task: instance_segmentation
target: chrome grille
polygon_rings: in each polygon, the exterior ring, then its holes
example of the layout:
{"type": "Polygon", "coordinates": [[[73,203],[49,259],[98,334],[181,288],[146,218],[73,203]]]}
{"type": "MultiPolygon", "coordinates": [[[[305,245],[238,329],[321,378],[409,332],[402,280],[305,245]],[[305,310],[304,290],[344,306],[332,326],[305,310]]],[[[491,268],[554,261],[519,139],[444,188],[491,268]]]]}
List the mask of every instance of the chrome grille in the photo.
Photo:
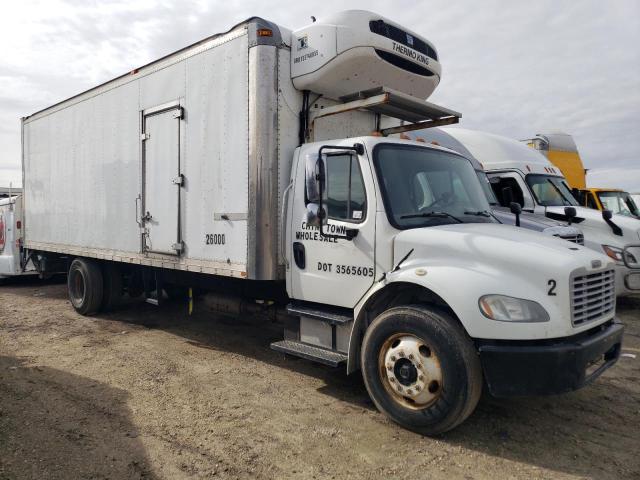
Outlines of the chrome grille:
{"type": "Polygon", "coordinates": [[[563,239],[580,245],[584,245],[584,238],[582,234],[577,234],[579,235],[554,235],[557,236],[563,239]]]}
{"type": "Polygon", "coordinates": [[[573,326],[580,326],[608,315],[613,315],[615,308],[615,274],[613,269],[588,274],[574,276],[572,280],[571,303],[571,313],[573,326]]]}

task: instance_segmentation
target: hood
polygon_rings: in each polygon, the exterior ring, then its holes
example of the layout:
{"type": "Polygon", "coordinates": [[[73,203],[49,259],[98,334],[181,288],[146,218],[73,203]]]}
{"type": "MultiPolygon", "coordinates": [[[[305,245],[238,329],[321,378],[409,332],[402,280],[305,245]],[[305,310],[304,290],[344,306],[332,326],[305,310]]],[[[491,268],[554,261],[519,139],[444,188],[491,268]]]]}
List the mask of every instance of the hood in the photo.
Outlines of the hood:
{"type": "MultiPolygon", "coordinates": [[[[633,243],[637,244],[640,240],[640,220],[630,217],[614,214],[611,220],[615,224],[622,230],[622,236],[615,235],[610,227],[603,218],[601,211],[584,207],[574,207],[576,210],[576,217],[574,221],[577,227],[584,231],[586,241],[590,231],[599,231],[601,236],[611,237],[612,244],[626,244],[633,243]]],[[[551,206],[546,208],[546,215],[554,219],[562,220],[565,219],[564,207],[560,206],[551,206]]]]}
{"type": "Polygon", "coordinates": [[[476,223],[472,224],[456,224],[407,230],[403,231],[396,236],[394,244],[394,263],[403,258],[413,247],[414,253],[407,259],[407,263],[426,261],[433,265],[458,263],[466,269],[483,268],[504,268],[522,275],[540,274],[545,276],[551,272],[570,272],[576,269],[599,270],[608,265],[613,266],[613,262],[604,255],[576,244],[529,230],[506,225],[476,223]]]}
{"type": "MultiPolygon", "coordinates": [[[[527,229],[541,231],[547,228],[556,227],[564,228],[564,227],[573,232],[578,229],[568,226],[565,222],[547,217],[527,212],[522,212],[520,216],[521,226],[527,229]]],[[[492,211],[501,222],[508,225],[515,225],[515,215],[511,213],[509,208],[492,205],[492,211]]]]}

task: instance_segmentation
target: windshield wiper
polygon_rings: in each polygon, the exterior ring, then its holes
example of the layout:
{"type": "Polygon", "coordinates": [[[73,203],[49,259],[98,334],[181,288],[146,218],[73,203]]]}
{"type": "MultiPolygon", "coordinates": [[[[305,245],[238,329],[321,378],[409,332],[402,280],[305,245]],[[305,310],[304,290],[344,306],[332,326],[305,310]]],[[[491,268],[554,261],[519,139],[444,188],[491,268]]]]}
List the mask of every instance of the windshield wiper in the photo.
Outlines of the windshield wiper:
{"type": "Polygon", "coordinates": [[[421,218],[450,218],[460,223],[464,223],[463,221],[456,217],[446,212],[434,211],[426,212],[413,214],[409,214],[400,216],[400,219],[421,218]]]}
{"type": "Polygon", "coordinates": [[[491,213],[485,210],[481,211],[465,211],[464,214],[467,215],[481,216],[488,217],[492,217],[491,213]]]}
{"type": "Polygon", "coordinates": [[[547,180],[554,188],[557,191],[564,201],[568,203],[568,205],[572,205],[571,203],[564,194],[558,186],[549,178],[547,178],[547,180]]]}

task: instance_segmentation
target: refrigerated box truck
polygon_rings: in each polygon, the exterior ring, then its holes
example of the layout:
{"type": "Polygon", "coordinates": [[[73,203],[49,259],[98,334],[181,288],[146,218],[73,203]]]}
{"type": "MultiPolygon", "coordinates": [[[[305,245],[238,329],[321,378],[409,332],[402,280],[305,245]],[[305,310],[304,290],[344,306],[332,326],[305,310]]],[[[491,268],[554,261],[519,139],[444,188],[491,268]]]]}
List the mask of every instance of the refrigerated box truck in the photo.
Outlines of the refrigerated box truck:
{"type": "Polygon", "coordinates": [[[284,339],[271,345],[278,351],[354,371],[360,369],[375,406],[403,426],[431,435],[452,429],[473,412],[485,382],[490,392],[500,396],[557,393],[580,388],[616,362],[624,328],[616,321],[612,260],[574,244],[495,222],[471,163],[448,149],[392,137],[401,132],[457,122],[460,114],[425,101],[439,82],[441,71],[435,47],[420,35],[374,13],[349,10],[293,32],[257,17],[23,119],[26,252],[41,270],[67,270],[70,301],[78,312],[91,315],[114,305],[123,294],[144,294],[151,303],[163,302],[162,292],[191,286],[215,292],[219,307],[239,311],[286,309],[284,339]]]}

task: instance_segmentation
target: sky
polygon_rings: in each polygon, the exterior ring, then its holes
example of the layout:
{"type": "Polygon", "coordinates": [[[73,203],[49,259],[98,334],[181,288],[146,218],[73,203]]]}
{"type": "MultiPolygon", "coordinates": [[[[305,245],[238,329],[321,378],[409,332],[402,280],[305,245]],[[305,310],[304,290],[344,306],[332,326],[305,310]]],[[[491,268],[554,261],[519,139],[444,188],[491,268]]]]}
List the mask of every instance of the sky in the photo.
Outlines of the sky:
{"type": "Polygon", "coordinates": [[[432,1],[408,0],[355,2],[328,0],[307,0],[303,2],[217,1],[84,0],[0,1],[0,185],[20,185],[20,118],[142,65],[200,39],[222,31],[251,16],[260,16],[294,30],[308,24],[312,15],[318,18],[345,9],[369,9],[421,34],[436,45],[443,70],[441,83],[429,100],[463,113],[462,126],[520,139],[554,131],[572,133],[589,173],[586,179],[591,186],[616,187],[640,193],[640,0],[582,1],[436,0],[432,1]]]}

